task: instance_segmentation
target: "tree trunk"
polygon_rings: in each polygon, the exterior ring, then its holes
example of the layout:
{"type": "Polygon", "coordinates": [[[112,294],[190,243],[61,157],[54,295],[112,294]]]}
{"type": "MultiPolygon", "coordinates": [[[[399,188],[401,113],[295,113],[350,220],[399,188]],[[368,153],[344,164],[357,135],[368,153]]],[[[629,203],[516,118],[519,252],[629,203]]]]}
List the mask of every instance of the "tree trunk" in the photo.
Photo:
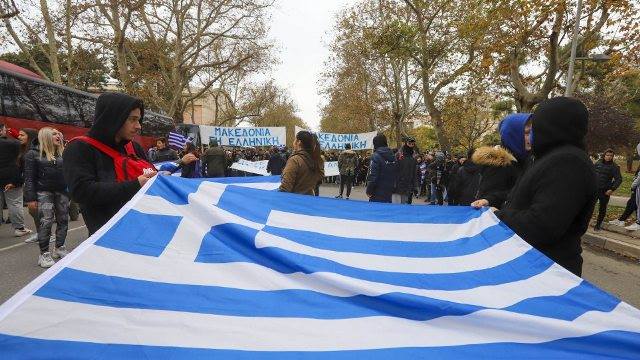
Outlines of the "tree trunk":
{"type": "Polygon", "coordinates": [[[51,68],[52,76],[52,80],[58,84],[62,84],[62,78],[58,58],[58,48],[57,41],[55,37],[55,32],[53,26],[54,26],[52,18],[51,18],[46,0],[40,0],[41,11],[45,24],[47,39],[48,54],[47,55],[51,68]]]}

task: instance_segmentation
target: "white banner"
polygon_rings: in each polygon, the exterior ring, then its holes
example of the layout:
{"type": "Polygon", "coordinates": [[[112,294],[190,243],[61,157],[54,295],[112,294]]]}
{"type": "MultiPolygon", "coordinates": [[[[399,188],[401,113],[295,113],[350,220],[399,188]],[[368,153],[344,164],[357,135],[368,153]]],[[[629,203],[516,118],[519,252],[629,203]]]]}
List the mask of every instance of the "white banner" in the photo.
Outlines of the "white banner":
{"type": "Polygon", "coordinates": [[[286,127],[217,127],[204,125],[200,125],[200,134],[202,143],[207,144],[211,138],[217,139],[219,145],[224,146],[242,147],[279,146],[286,145],[286,127]]]}
{"type": "Polygon", "coordinates": [[[268,160],[256,161],[250,161],[242,159],[239,159],[239,161],[232,164],[231,167],[233,169],[255,174],[266,176],[271,175],[266,171],[268,160]]]}
{"type": "Polygon", "coordinates": [[[325,177],[336,176],[340,175],[339,174],[338,163],[337,161],[334,161],[330,162],[325,162],[324,165],[324,171],[325,177]]]}
{"type": "MultiPolygon", "coordinates": [[[[353,150],[362,150],[373,149],[373,139],[377,134],[376,130],[372,132],[352,134],[342,134],[319,132],[314,132],[317,134],[320,145],[323,150],[344,150],[347,143],[351,144],[353,150]]],[[[296,134],[304,129],[296,126],[295,129],[296,134]]]]}
{"type": "MultiPolygon", "coordinates": [[[[255,174],[266,176],[271,174],[266,171],[268,160],[256,161],[250,161],[242,159],[239,159],[239,161],[232,164],[230,168],[237,170],[255,174]]],[[[324,162],[324,173],[326,177],[335,176],[339,176],[338,161],[333,161],[331,162],[324,162]]]]}

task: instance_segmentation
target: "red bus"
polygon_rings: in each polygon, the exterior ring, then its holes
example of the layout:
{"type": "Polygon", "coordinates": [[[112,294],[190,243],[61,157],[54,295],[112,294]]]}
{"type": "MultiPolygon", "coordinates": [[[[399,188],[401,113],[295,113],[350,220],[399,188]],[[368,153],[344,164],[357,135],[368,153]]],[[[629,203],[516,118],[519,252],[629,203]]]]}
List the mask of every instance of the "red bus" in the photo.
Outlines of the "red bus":
{"type": "MultiPolygon", "coordinates": [[[[95,105],[98,95],[82,91],[50,82],[42,79],[36,74],[15,65],[5,62],[0,62],[0,119],[4,121],[7,127],[19,129],[24,128],[30,128],[39,129],[46,126],[51,126],[61,131],[67,140],[86,133],[93,124],[95,105]]],[[[136,140],[146,149],[155,146],[155,139],[159,137],[165,137],[175,126],[173,119],[150,111],[145,111],[141,134],[136,140]]]]}

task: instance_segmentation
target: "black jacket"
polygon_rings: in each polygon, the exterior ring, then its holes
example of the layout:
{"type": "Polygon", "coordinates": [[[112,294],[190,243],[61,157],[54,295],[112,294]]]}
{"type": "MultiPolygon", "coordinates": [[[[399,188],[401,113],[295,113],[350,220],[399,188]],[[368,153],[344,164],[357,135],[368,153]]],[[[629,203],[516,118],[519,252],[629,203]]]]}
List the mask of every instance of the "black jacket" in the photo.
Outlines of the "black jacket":
{"type": "Polygon", "coordinates": [[[281,175],[284,168],[286,164],[286,161],[281,154],[277,153],[273,153],[270,157],[267,164],[267,172],[271,173],[271,175],[281,175]]]}
{"type": "Polygon", "coordinates": [[[22,185],[22,178],[20,169],[18,163],[18,158],[20,151],[20,142],[15,139],[7,137],[0,137],[0,186],[2,191],[7,184],[11,184],[18,186],[22,185]]]}
{"type": "Polygon", "coordinates": [[[154,158],[149,159],[150,161],[155,162],[161,162],[178,160],[178,155],[176,151],[170,148],[166,147],[161,150],[157,150],[153,152],[152,151],[153,157],[154,158]]]}
{"type": "MultiPolygon", "coordinates": [[[[80,141],[71,141],[64,151],[64,176],[69,188],[72,198],[80,205],[84,219],[90,234],[94,233],[121,209],[123,205],[131,199],[140,188],[140,183],[136,180],[117,182],[112,158],[87,143],[80,141]]],[[[95,122],[88,135],[126,155],[124,147],[126,142],[116,144],[115,135],[122,126],[133,109],[140,108],[143,114],[143,105],[141,101],[128,95],[117,93],[105,93],[98,98],[95,110],[95,122]]],[[[141,158],[147,159],[145,152],[139,144],[133,142],[136,155],[141,158]]]]}
{"type": "Polygon", "coordinates": [[[378,147],[372,155],[369,173],[367,181],[366,193],[370,196],[370,200],[376,202],[391,202],[391,198],[394,191],[397,171],[397,165],[395,157],[392,151],[387,147],[378,147]]]}
{"type": "Polygon", "coordinates": [[[476,199],[485,199],[489,201],[489,206],[495,207],[499,209],[502,207],[518,178],[519,172],[519,167],[515,158],[509,151],[502,147],[487,147],[477,148],[472,157],[472,161],[481,167],[480,175],[481,177],[476,199]]]}
{"type": "Polygon", "coordinates": [[[580,276],[582,267],[581,246],[581,238],[588,226],[595,204],[597,185],[594,167],[584,149],[584,138],[587,132],[588,112],[582,103],[574,99],[561,97],[548,100],[540,103],[532,116],[533,146],[533,153],[535,160],[522,176],[515,187],[505,207],[495,214],[526,241],[556,262],[575,274],[580,276]]]}
{"type": "Polygon", "coordinates": [[[63,158],[59,157],[52,161],[40,156],[38,145],[35,142],[31,149],[25,154],[24,177],[24,199],[26,202],[37,201],[37,191],[66,192],[67,188],[63,174],[63,158]]]}
{"type": "Polygon", "coordinates": [[[622,182],[622,178],[619,166],[612,161],[606,162],[602,159],[595,163],[595,169],[597,177],[597,185],[599,191],[604,192],[610,190],[614,191],[620,186],[622,182]]]}
{"type": "Polygon", "coordinates": [[[471,160],[467,160],[462,167],[461,165],[455,177],[455,181],[450,185],[449,196],[454,198],[454,205],[468,206],[477,199],[481,177],[481,167],[477,165],[471,160]]]}
{"type": "Polygon", "coordinates": [[[409,195],[413,193],[416,187],[418,174],[417,169],[417,162],[413,156],[413,149],[405,146],[397,153],[397,174],[395,194],[409,195]]]}

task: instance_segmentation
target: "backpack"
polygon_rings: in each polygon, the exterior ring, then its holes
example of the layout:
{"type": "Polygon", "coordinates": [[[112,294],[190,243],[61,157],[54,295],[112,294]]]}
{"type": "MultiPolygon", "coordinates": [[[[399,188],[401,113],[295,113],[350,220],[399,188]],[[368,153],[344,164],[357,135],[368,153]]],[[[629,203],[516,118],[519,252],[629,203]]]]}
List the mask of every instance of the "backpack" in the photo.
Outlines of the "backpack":
{"type": "Polygon", "coordinates": [[[112,158],[116,175],[116,181],[121,182],[133,180],[137,179],[139,176],[152,171],[157,171],[154,165],[145,160],[140,158],[136,155],[134,147],[132,142],[128,142],[125,146],[126,156],[97,140],[87,136],[79,136],[71,140],[79,140],[88,144],[112,158]]]}

